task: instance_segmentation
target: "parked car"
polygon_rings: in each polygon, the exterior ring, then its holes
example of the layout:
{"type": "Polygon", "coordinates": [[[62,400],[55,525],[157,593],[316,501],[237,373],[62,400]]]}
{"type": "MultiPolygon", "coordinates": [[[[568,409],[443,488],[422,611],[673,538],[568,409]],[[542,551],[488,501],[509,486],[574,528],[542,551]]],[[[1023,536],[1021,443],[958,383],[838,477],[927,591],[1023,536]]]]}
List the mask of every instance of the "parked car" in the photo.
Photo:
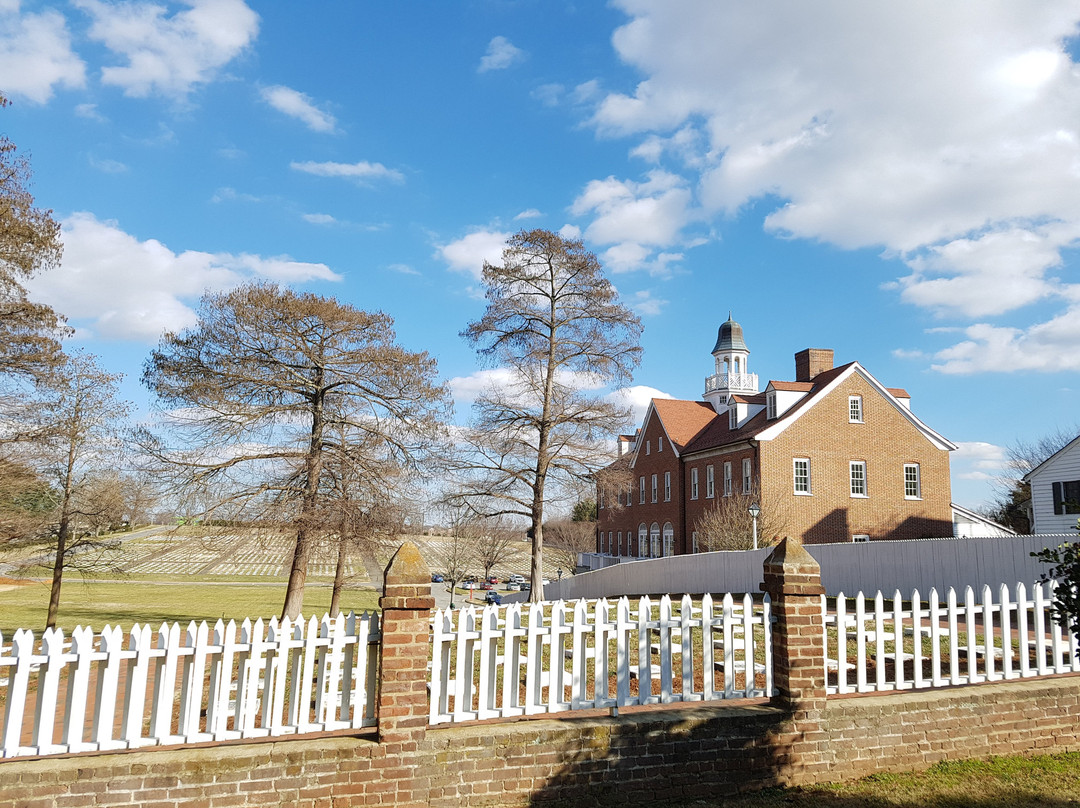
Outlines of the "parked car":
{"type": "Polygon", "coordinates": [[[505,587],[507,591],[521,591],[523,585],[512,581],[507,583],[505,587]]]}
{"type": "Polygon", "coordinates": [[[472,590],[479,589],[480,585],[475,581],[463,581],[461,584],[461,588],[468,590],[472,590]]]}
{"type": "Polygon", "coordinates": [[[444,576],[436,573],[431,575],[431,583],[444,583],[444,576]]]}
{"type": "Polygon", "coordinates": [[[480,586],[481,589],[486,590],[493,590],[494,587],[492,583],[488,581],[484,581],[480,586]]]}
{"type": "Polygon", "coordinates": [[[492,576],[487,579],[489,584],[496,585],[500,583],[500,579],[496,576],[492,576]]]}
{"type": "Polygon", "coordinates": [[[527,581],[524,576],[517,574],[513,574],[509,576],[509,582],[519,584],[523,584],[527,581]]]}
{"type": "Polygon", "coordinates": [[[486,592],[485,597],[485,602],[489,604],[501,605],[501,597],[498,592],[493,590],[486,592]]]}

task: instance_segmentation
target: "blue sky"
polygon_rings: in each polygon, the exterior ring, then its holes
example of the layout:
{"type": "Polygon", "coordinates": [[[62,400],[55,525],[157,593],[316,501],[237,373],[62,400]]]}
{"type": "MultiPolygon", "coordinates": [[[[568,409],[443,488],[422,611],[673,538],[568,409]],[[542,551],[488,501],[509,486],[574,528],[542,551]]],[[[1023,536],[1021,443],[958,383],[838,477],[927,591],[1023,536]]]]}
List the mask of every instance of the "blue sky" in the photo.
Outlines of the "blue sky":
{"type": "Polygon", "coordinates": [[[717,328],[731,310],[745,329],[751,368],[764,381],[794,377],[793,354],[804,347],[832,347],[838,363],[857,360],[886,385],[906,387],[921,418],[961,447],[953,456],[954,500],[972,507],[987,499],[1006,445],[1076,423],[1080,346],[1080,86],[1076,2],[696,2],[620,0],[606,4],[530,0],[388,3],[104,2],[41,3],[0,0],[0,88],[14,103],[0,114],[0,130],[32,155],[37,199],[64,223],[64,266],[32,281],[32,294],[67,314],[79,344],[125,375],[124,393],[145,409],[137,376],[160,331],[190,326],[200,293],[266,277],[393,315],[403,345],[432,352],[455,390],[460,418],[487,375],[457,333],[484,309],[477,286],[480,267],[516,229],[542,227],[582,236],[644,322],[644,360],[628,397],[641,411],[652,394],[700,398],[717,328]]]}

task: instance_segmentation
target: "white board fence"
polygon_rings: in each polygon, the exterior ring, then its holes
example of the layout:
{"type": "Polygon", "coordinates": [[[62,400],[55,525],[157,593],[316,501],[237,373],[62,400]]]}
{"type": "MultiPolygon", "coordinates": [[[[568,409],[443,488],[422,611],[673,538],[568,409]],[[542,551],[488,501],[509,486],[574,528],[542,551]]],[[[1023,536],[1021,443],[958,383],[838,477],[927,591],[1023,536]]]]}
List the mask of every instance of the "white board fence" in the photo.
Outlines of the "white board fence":
{"type": "Polygon", "coordinates": [[[297,734],[374,725],[379,622],[377,613],[352,614],[316,619],[250,621],[195,625],[164,624],[157,630],[136,624],[126,635],[119,627],[107,627],[99,634],[79,626],[67,638],[59,628],[44,631],[39,641],[31,630],[17,630],[8,642],[0,633],[0,694],[3,698],[0,726],[0,758],[82,752],[297,734]]]}
{"type": "Polygon", "coordinates": [[[645,596],[632,605],[630,599],[524,604],[437,611],[434,619],[429,724],[601,708],[614,709],[631,705],[770,696],[774,694],[772,671],[772,611],[769,596],[757,602],[748,596],[736,600],[729,594],[718,600],[707,594],[696,602],[685,596],[678,602],[665,595],[656,602],[645,596]]]}

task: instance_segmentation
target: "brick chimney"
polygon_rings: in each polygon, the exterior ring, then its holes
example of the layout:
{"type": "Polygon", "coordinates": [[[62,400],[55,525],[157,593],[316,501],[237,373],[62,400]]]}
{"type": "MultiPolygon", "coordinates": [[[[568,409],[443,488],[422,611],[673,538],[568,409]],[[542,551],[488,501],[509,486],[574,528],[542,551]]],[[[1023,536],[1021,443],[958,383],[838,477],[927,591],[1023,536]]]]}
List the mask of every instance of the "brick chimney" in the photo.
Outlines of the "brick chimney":
{"type": "Polygon", "coordinates": [[[795,354],[796,376],[796,381],[803,382],[812,381],[818,374],[833,369],[833,349],[823,349],[807,348],[795,354]]]}

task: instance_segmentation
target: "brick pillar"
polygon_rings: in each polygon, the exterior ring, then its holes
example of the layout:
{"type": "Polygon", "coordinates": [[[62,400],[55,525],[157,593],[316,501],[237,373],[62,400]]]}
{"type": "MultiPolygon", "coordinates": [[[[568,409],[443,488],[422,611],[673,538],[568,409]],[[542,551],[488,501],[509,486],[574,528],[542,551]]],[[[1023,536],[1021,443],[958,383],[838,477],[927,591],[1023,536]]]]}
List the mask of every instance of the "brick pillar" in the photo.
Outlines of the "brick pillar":
{"type": "Polygon", "coordinates": [[[773,656],[774,684],[779,693],[773,697],[773,704],[785,710],[787,717],[769,734],[768,743],[776,777],[780,783],[794,785],[814,781],[815,774],[830,765],[822,758],[822,748],[827,740],[822,730],[826,691],[822,637],[823,625],[820,596],[824,591],[820,581],[820,567],[797,539],[784,538],[765,560],[763,590],[769,594],[776,621],[773,627],[773,656]]]}
{"type": "Polygon", "coordinates": [[[434,600],[431,594],[430,571],[415,544],[407,541],[397,551],[386,568],[384,575],[384,593],[379,602],[382,610],[382,637],[379,662],[378,735],[380,742],[406,743],[423,739],[428,720],[427,667],[430,646],[429,623],[434,600]]]}
{"type": "Polygon", "coordinates": [[[825,699],[825,683],[820,596],[825,591],[821,584],[819,565],[796,538],[784,538],[765,560],[763,590],[770,595],[776,622],[773,628],[774,683],[780,694],[773,699],[778,705],[793,708],[800,704],[825,699]]]}

